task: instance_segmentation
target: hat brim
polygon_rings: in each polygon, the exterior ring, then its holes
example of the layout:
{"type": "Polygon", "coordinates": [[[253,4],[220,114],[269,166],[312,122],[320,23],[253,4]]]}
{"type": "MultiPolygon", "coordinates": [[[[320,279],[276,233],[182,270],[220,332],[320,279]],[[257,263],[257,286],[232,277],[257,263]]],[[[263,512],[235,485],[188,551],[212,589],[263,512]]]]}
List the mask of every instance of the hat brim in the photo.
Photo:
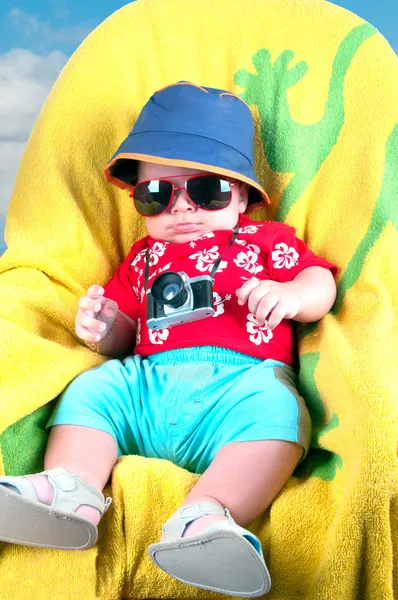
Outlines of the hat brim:
{"type": "Polygon", "coordinates": [[[252,211],[265,204],[270,204],[269,198],[257,179],[253,168],[247,158],[235,149],[214,140],[190,134],[171,132],[145,132],[137,134],[132,134],[125,140],[104,170],[106,180],[117,187],[131,191],[136,183],[138,162],[143,161],[208,171],[247,183],[250,187],[248,208],[252,211]]]}

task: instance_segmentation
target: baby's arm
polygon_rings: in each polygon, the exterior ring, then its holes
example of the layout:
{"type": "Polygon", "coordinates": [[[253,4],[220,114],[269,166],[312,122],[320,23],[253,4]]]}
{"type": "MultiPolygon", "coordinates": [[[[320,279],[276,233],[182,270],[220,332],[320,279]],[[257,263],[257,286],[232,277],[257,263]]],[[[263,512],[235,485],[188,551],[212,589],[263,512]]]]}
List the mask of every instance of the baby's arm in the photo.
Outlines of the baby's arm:
{"type": "Polygon", "coordinates": [[[296,276],[293,281],[285,283],[292,289],[296,291],[300,298],[300,311],[295,315],[294,320],[301,322],[307,323],[316,321],[322,318],[332,307],[336,298],[336,287],[335,280],[330,270],[319,266],[313,266],[305,269],[296,276]]]}
{"type": "Polygon", "coordinates": [[[274,329],[284,318],[291,319],[301,322],[313,322],[323,317],[333,305],[336,297],[336,285],[332,274],[329,269],[318,266],[312,266],[303,270],[291,281],[282,283],[271,280],[261,280],[252,279],[247,281],[236,292],[239,304],[243,305],[246,301],[251,313],[255,315],[257,321],[260,325],[267,320],[269,329],[274,329]]]}
{"type": "Polygon", "coordinates": [[[86,296],[80,298],[75,323],[76,334],[86,343],[96,345],[92,349],[106,356],[121,357],[131,353],[135,341],[136,323],[128,317],[119,311],[117,303],[104,297],[104,289],[96,285],[92,285],[89,289],[86,296]]]}

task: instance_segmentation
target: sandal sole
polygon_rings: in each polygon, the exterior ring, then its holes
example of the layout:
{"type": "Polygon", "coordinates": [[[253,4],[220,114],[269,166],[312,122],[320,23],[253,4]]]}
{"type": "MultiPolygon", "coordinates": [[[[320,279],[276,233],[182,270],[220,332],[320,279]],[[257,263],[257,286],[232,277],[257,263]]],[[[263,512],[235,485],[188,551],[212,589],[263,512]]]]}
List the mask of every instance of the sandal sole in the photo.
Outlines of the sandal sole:
{"type": "Polygon", "coordinates": [[[270,586],[270,578],[268,570],[262,557],[248,541],[239,535],[232,532],[221,532],[213,531],[188,538],[184,538],[171,542],[160,542],[149,546],[148,551],[153,562],[161,569],[179,581],[200,588],[238,597],[257,597],[268,593],[270,586]]]}
{"type": "Polygon", "coordinates": [[[29,500],[20,495],[8,490],[5,486],[0,486],[0,540],[13,544],[69,550],[77,550],[90,549],[97,541],[97,528],[91,521],[73,513],[59,509],[52,509],[47,505],[29,500]]]}

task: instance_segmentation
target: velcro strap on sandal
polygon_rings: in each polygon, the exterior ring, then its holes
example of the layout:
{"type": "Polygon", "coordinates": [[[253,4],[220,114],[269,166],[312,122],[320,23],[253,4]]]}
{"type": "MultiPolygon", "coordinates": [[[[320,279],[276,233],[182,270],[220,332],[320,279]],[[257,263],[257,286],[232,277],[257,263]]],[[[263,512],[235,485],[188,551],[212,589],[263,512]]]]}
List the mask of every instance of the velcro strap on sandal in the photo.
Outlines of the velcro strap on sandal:
{"type": "Polygon", "coordinates": [[[79,507],[83,505],[89,506],[98,510],[102,516],[109,506],[111,502],[111,498],[105,499],[102,493],[76,475],[68,472],[62,468],[55,468],[55,469],[44,471],[39,474],[46,475],[54,490],[54,496],[51,507],[73,512],[79,507]]]}
{"type": "Polygon", "coordinates": [[[226,516],[226,511],[220,505],[210,501],[206,502],[200,502],[190,505],[184,506],[175,512],[162,527],[163,541],[174,540],[182,536],[186,528],[189,524],[197,519],[207,515],[217,515],[226,516]]]}

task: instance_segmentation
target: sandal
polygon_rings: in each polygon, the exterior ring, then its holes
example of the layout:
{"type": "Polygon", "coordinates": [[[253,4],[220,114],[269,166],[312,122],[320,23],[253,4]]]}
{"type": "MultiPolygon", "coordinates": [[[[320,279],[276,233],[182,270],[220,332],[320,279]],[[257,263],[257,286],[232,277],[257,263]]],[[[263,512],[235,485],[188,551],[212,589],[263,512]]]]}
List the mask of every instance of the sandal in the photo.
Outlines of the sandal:
{"type": "Polygon", "coordinates": [[[163,527],[164,540],[149,546],[148,551],[153,562],[164,571],[179,581],[200,588],[238,597],[259,597],[269,592],[271,583],[269,573],[264,560],[260,542],[256,536],[235,523],[228,510],[212,502],[201,502],[178,509],[163,527]],[[217,522],[205,528],[197,535],[184,538],[183,533],[188,524],[201,517],[210,514],[216,514],[226,516],[228,520],[217,522]]]}
{"type": "Polygon", "coordinates": [[[12,477],[4,476],[0,477],[0,540],[10,543],[23,545],[72,550],[87,549],[92,547],[96,542],[98,533],[97,528],[91,521],[73,512],[81,505],[88,505],[98,510],[103,515],[111,503],[111,498],[104,499],[103,494],[77,476],[69,473],[61,467],[45,471],[39,474],[46,475],[54,490],[54,497],[51,506],[39,502],[33,484],[25,477],[12,477]],[[16,488],[14,492],[11,487],[16,488]]]}

